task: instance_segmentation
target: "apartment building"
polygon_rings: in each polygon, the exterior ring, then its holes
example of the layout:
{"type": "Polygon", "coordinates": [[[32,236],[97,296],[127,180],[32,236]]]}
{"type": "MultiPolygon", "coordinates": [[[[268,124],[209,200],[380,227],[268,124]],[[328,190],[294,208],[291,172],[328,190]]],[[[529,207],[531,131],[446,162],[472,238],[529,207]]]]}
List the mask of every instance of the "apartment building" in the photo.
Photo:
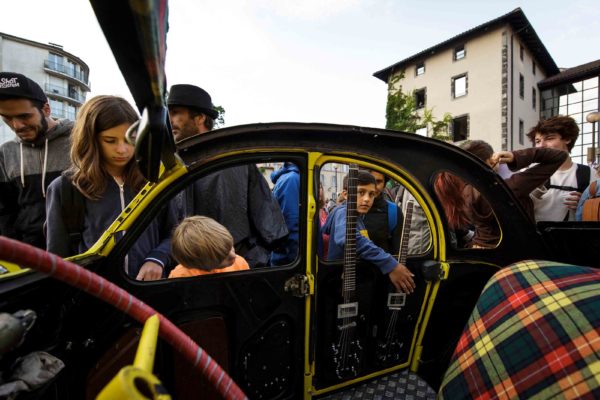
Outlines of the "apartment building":
{"type": "MultiPolygon", "coordinates": [[[[76,56],[63,50],[62,46],[52,43],[44,44],[0,32],[0,70],[18,72],[27,76],[38,83],[48,96],[53,118],[65,118],[74,120],[78,109],[85,102],[86,94],[90,91],[89,74],[89,67],[85,62],[76,56]]],[[[14,134],[6,124],[0,123],[0,144],[13,138],[14,134]]]]}
{"type": "MultiPolygon", "coordinates": [[[[405,76],[397,82],[405,93],[415,92],[416,107],[432,109],[434,117],[441,120],[445,112],[454,116],[448,132],[455,142],[469,138],[486,140],[496,149],[510,150],[531,146],[525,135],[530,127],[536,124],[540,116],[540,95],[537,83],[561,72],[521,9],[517,8],[509,13],[471,29],[376,72],[374,76],[387,83],[400,73],[405,76]]],[[[430,132],[418,132],[430,136],[430,132]]]]}
{"type": "Polygon", "coordinates": [[[540,110],[542,119],[557,115],[569,115],[576,121],[580,129],[580,135],[571,152],[571,156],[574,161],[583,164],[593,164],[598,165],[599,158],[598,149],[600,143],[598,122],[589,122],[588,117],[593,113],[597,113],[600,109],[600,59],[567,69],[538,83],[541,99],[540,110]]]}

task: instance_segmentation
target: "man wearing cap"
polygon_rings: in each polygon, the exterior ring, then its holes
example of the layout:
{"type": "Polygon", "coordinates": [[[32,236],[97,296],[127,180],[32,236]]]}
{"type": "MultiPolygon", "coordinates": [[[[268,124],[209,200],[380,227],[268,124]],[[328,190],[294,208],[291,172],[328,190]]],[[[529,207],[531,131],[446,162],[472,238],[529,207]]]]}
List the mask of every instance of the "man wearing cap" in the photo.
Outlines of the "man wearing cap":
{"type": "Polygon", "coordinates": [[[218,116],[218,112],[214,107],[210,96],[206,91],[199,87],[192,85],[182,84],[172,86],[167,100],[169,111],[169,115],[174,137],[176,142],[180,141],[194,135],[205,133],[212,130],[214,126],[214,121],[218,116]]]}
{"type": "MultiPolygon", "coordinates": [[[[253,163],[224,169],[205,176],[191,184],[179,196],[183,217],[193,215],[204,215],[214,219],[226,227],[233,236],[235,252],[245,258],[251,268],[264,267],[269,265],[271,251],[279,247],[287,237],[288,232],[283,215],[263,176],[253,163]]],[[[218,114],[214,107],[210,96],[205,90],[193,85],[182,84],[172,86],[167,101],[173,134],[177,142],[192,136],[206,133],[212,129],[218,114]]]]}
{"type": "Polygon", "coordinates": [[[0,117],[16,134],[14,140],[4,143],[0,148],[0,234],[44,249],[46,243],[43,231],[43,224],[45,220],[45,196],[48,185],[69,166],[70,134],[73,123],[67,120],[55,120],[50,117],[51,112],[48,99],[39,85],[22,74],[10,72],[0,72],[0,117]]]}

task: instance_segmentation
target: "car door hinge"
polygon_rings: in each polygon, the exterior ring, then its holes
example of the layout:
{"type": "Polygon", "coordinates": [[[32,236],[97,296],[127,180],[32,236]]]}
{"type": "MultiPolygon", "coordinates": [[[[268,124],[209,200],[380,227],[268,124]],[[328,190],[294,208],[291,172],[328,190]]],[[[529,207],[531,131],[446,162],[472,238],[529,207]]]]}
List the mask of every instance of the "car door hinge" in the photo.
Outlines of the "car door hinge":
{"type": "Polygon", "coordinates": [[[433,282],[445,279],[445,271],[441,262],[433,260],[427,260],[421,264],[421,270],[423,277],[425,281],[433,282]]]}
{"type": "Polygon", "coordinates": [[[290,292],[293,296],[302,298],[307,297],[310,293],[310,289],[309,280],[306,275],[297,274],[289,279],[285,282],[284,289],[286,292],[290,292]]]}

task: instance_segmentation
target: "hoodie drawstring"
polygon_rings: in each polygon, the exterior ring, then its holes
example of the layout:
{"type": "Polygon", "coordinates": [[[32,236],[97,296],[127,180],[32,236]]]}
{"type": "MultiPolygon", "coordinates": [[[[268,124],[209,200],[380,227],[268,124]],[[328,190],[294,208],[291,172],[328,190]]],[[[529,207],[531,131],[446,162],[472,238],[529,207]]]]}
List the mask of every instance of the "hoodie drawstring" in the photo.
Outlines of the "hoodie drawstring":
{"type": "Polygon", "coordinates": [[[44,157],[42,173],[42,193],[44,198],[46,197],[45,182],[46,173],[47,169],[48,146],[48,138],[46,138],[45,141],[44,157]]]}
{"type": "Polygon", "coordinates": [[[23,188],[25,187],[24,170],[24,163],[23,148],[23,144],[24,143],[20,142],[20,174],[22,186],[23,188]]]}
{"type": "MultiPolygon", "coordinates": [[[[47,169],[48,147],[48,140],[46,137],[44,147],[44,156],[42,170],[42,192],[44,199],[46,196],[45,184],[45,180],[47,169]]],[[[24,162],[23,148],[23,144],[21,141],[20,146],[20,176],[23,189],[25,186],[24,162]]]]}

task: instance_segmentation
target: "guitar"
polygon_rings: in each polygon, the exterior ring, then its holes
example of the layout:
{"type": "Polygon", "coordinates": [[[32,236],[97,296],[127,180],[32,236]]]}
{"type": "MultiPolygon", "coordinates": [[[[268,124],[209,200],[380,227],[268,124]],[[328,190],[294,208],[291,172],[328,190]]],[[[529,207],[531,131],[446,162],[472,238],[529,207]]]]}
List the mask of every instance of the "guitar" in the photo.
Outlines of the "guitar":
{"type": "Polygon", "coordinates": [[[347,200],[345,242],[342,284],[342,303],[337,305],[337,312],[335,340],[331,345],[331,353],[335,375],[339,379],[347,379],[355,377],[359,374],[363,357],[363,348],[358,336],[357,328],[358,324],[358,304],[356,292],[356,252],[357,190],[356,185],[358,168],[356,164],[350,164],[349,169],[347,195],[347,200]]]}
{"type": "MultiPolygon", "coordinates": [[[[378,362],[386,364],[400,362],[401,350],[404,344],[400,338],[398,332],[398,322],[400,318],[399,313],[406,301],[406,294],[399,291],[395,290],[388,293],[387,302],[387,310],[388,318],[383,337],[378,338],[375,349],[375,357],[378,362]]],[[[408,252],[409,235],[411,227],[414,204],[414,200],[408,201],[405,213],[399,251],[398,262],[405,265],[408,252]]]]}

